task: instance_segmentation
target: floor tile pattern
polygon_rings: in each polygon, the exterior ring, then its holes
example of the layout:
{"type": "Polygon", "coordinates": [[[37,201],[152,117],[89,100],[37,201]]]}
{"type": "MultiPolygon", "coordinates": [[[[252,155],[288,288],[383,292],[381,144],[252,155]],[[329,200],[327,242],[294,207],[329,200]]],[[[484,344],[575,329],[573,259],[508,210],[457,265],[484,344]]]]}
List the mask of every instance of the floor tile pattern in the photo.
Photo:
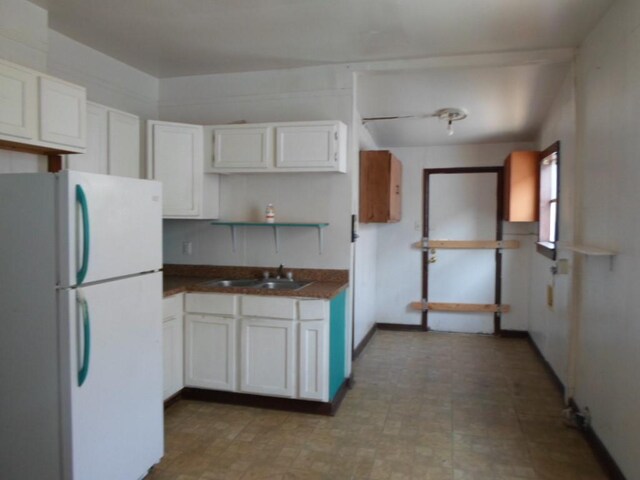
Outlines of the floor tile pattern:
{"type": "Polygon", "coordinates": [[[355,386],[348,394],[335,418],[182,400],[165,411],[166,453],[164,459],[148,476],[148,480],[284,479],[451,480],[505,480],[528,479],[561,480],[601,480],[607,478],[580,433],[563,425],[561,413],[564,401],[527,340],[474,335],[378,331],[354,366],[355,386]]]}

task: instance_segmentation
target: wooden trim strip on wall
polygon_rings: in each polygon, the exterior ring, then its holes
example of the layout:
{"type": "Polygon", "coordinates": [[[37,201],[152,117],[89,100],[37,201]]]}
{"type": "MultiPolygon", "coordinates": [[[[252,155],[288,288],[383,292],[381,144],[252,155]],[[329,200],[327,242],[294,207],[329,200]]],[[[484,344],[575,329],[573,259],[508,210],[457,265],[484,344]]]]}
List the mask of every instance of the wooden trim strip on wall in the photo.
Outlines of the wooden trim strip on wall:
{"type": "MultiPolygon", "coordinates": [[[[494,304],[478,304],[456,303],[444,303],[430,302],[426,304],[426,310],[430,311],[451,312],[473,312],[496,313],[508,313],[510,310],[510,305],[494,304]]],[[[412,302],[410,305],[411,308],[417,310],[425,310],[423,302],[412,302]]]]}
{"type": "Polygon", "coordinates": [[[520,241],[516,240],[490,241],[474,240],[428,240],[425,246],[422,240],[411,245],[416,248],[439,249],[518,249],[520,246],[520,241]]]}

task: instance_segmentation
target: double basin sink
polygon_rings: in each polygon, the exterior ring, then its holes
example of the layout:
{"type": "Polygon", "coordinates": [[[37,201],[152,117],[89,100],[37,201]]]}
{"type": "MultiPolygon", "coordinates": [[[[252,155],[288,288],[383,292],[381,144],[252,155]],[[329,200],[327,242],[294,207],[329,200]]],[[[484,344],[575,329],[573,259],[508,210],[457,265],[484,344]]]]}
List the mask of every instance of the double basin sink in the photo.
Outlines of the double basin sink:
{"type": "Polygon", "coordinates": [[[223,287],[230,288],[234,287],[243,288],[249,288],[273,290],[296,291],[301,289],[312,283],[307,281],[297,281],[286,279],[266,279],[262,280],[248,279],[217,279],[204,282],[198,285],[208,287],[223,287]]]}

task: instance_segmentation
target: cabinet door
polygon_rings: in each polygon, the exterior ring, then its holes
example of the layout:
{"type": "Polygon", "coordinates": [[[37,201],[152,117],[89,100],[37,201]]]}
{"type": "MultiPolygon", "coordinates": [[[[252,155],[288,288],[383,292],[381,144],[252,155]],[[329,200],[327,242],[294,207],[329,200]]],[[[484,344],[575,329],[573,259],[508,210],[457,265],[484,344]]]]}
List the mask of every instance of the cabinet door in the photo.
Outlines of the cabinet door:
{"type": "Polygon", "coordinates": [[[295,322],[284,320],[278,320],[258,318],[248,319],[242,318],[241,326],[240,390],[243,392],[276,396],[291,397],[295,396],[295,345],[294,341],[295,329],[295,322]]]}
{"type": "Polygon", "coordinates": [[[505,160],[504,181],[504,216],[506,221],[515,222],[534,222],[539,220],[539,152],[533,151],[518,151],[513,153],[505,160]]]}
{"type": "Polygon", "coordinates": [[[249,128],[242,126],[225,128],[214,128],[213,147],[213,171],[217,168],[225,169],[262,170],[267,169],[272,163],[273,155],[272,138],[272,129],[268,127],[255,127],[249,128]]]}
{"type": "Polygon", "coordinates": [[[187,217],[196,217],[200,214],[202,197],[202,178],[203,174],[202,157],[202,127],[194,125],[178,124],[162,122],[149,122],[149,156],[148,173],[150,177],[163,183],[163,212],[164,216],[187,217]]]}
{"type": "Polygon", "coordinates": [[[163,397],[165,400],[181,390],[183,387],[183,327],[182,314],[163,318],[163,397]]]}
{"type": "Polygon", "coordinates": [[[303,126],[284,126],[276,128],[276,168],[281,169],[315,169],[338,170],[339,158],[338,139],[338,129],[336,124],[331,125],[303,126]]]}
{"type": "Polygon", "coordinates": [[[86,147],[86,92],[84,88],[48,77],[40,77],[39,89],[40,99],[40,137],[42,141],[70,147],[82,148],[86,147]]]}
{"type": "Polygon", "coordinates": [[[67,168],[69,169],[93,173],[108,174],[106,137],[107,131],[107,109],[99,104],[87,103],[87,138],[86,153],[82,154],[67,155],[67,168]]]}
{"type": "Polygon", "coordinates": [[[233,318],[204,315],[190,315],[186,316],[185,371],[185,385],[193,387],[232,391],[236,391],[236,324],[237,320],[233,318]]]}
{"type": "Polygon", "coordinates": [[[28,139],[35,139],[37,135],[37,78],[34,73],[0,62],[0,135],[11,137],[16,137],[16,141],[28,139]]]}
{"type": "Polygon", "coordinates": [[[390,181],[389,188],[390,186],[389,199],[389,222],[397,222],[401,220],[401,196],[402,174],[402,165],[400,161],[392,155],[390,157],[390,181]]]}
{"type": "Polygon", "coordinates": [[[109,174],[128,177],[140,178],[140,121],[137,116],[117,111],[108,111],[108,154],[109,174]]]}
{"type": "Polygon", "coordinates": [[[326,322],[322,321],[301,321],[299,327],[299,365],[298,380],[299,384],[298,393],[298,397],[304,399],[323,401],[328,401],[328,343],[327,339],[328,331],[326,322]]]}

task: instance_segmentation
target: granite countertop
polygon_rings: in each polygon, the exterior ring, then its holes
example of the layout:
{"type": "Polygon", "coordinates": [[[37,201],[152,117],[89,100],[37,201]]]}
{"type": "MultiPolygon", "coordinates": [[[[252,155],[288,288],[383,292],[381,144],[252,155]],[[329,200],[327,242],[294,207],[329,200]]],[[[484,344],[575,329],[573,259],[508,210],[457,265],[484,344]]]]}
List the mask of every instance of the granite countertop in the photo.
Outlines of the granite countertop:
{"type": "Polygon", "coordinates": [[[296,280],[310,281],[312,283],[298,290],[293,291],[260,289],[241,287],[223,287],[201,286],[203,282],[215,279],[244,278],[260,278],[259,273],[265,268],[246,267],[186,266],[182,265],[165,265],[163,279],[163,292],[165,297],[185,292],[201,292],[292,297],[331,299],[348,287],[348,271],[337,270],[285,269],[287,271],[292,271],[296,280]]]}

